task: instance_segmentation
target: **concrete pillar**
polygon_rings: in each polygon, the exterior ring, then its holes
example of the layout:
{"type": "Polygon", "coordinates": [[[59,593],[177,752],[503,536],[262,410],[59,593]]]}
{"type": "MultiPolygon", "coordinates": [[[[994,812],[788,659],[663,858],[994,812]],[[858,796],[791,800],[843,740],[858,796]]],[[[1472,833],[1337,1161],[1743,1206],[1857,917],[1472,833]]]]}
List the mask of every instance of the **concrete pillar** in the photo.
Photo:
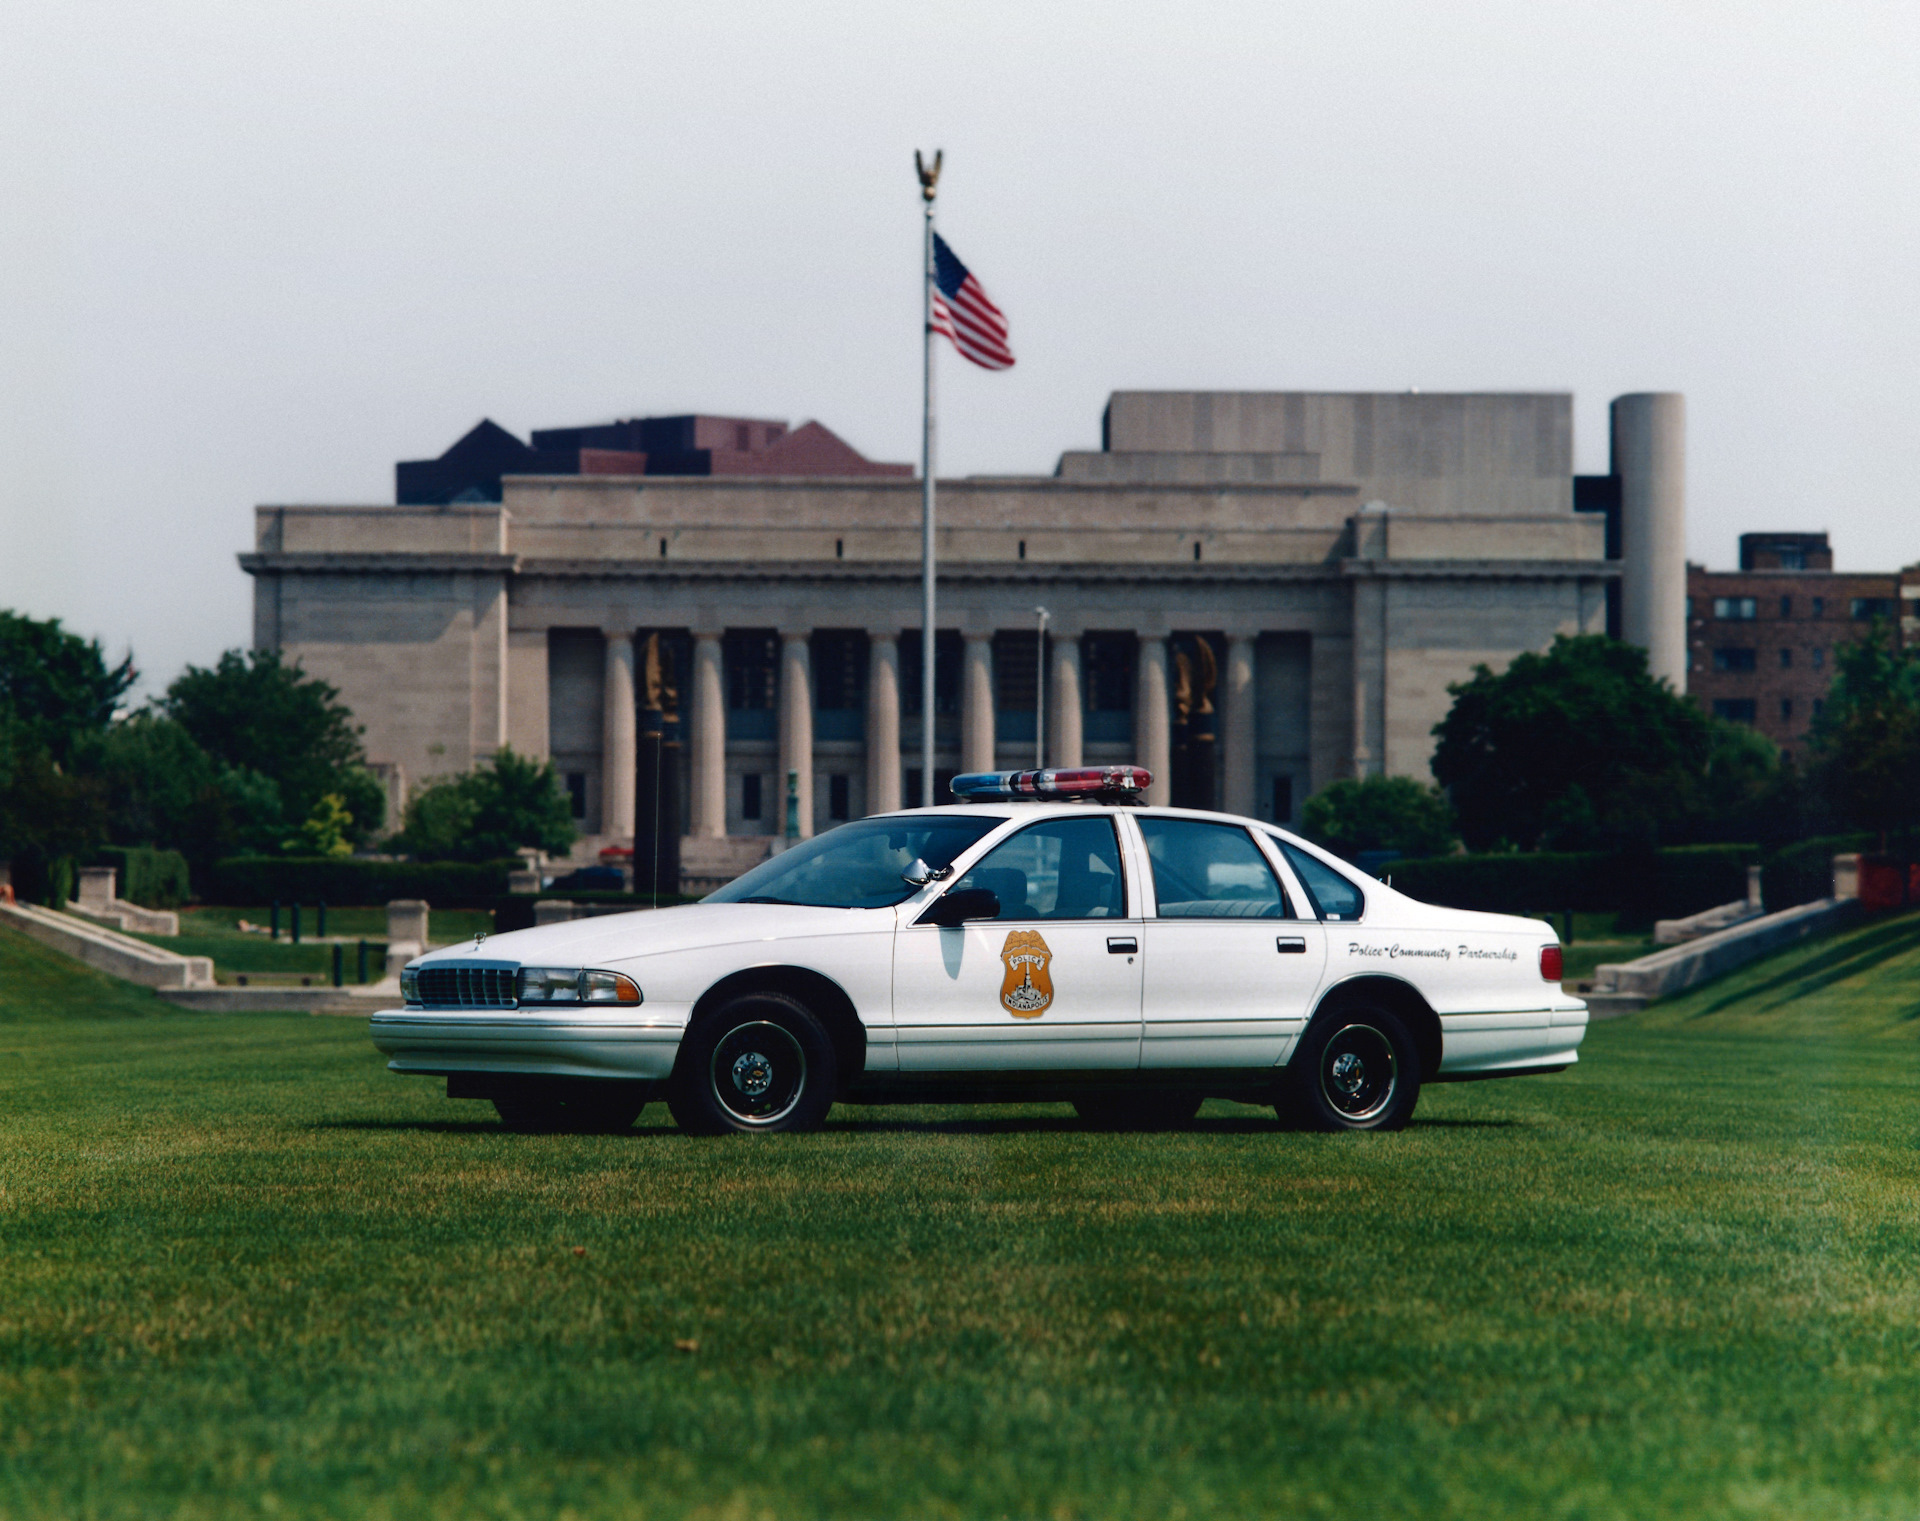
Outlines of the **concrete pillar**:
{"type": "Polygon", "coordinates": [[[1256,803],[1255,639],[1246,635],[1228,635],[1224,678],[1219,686],[1224,703],[1222,742],[1223,750],[1223,809],[1231,813],[1251,817],[1256,803]]]}
{"type": "Polygon", "coordinates": [[[725,716],[721,636],[717,633],[695,631],[689,707],[690,731],[690,835],[701,838],[719,838],[726,834],[725,716]]]}
{"type": "Polygon", "coordinates": [[[868,813],[884,813],[900,809],[902,789],[898,632],[892,629],[870,633],[866,731],[866,796],[868,813]]]}
{"type": "Polygon", "coordinates": [[[637,782],[637,717],[634,672],[634,642],[631,632],[608,632],[606,638],[603,719],[601,834],[611,839],[630,843],[635,833],[635,802],[637,782]]]}
{"type": "Polygon", "coordinates": [[[962,703],[961,769],[967,772],[992,771],[995,767],[995,722],[992,674],[992,642],[990,634],[967,633],[964,639],[962,703]]]}
{"type": "Polygon", "coordinates": [[[810,666],[809,630],[781,630],[782,648],[779,723],[780,773],[776,781],[774,835],[786,835],[787,773],[797,773],[798,810],[797,837],[805,840],[813,833],[812,807],[813,777],[813,697],[810,666]]]}
{"type": "Polygon", "coordinates": [[[1686,690],[1685,399],[1681,393],[1636,393],[1615,398],[1611,408],[1613,472],[1620,478],[1622,557],[1621,625],[1623,639],[1646,649],[1651,675],[1669,680],[1678,691],[1686,690]]]}
{"type": "Polygon", "coordinates": [[[1083,765],[1083,707],[1080,632],[1055,629],[1052,645],[1052,662],[1048,733],[1048,765],[1059,768],[1073,768],[1083,765]]]}
{"type": "Polygon", "coordinates": [[[1170,803],[1171,781],[1171,731],[1168,674],[1168,641],[1165,635],[1139,637],[1138,676],[1134,717],[1134,763],[1148,768],[1154,779],[1145,794],[1145,803],[1161,807],[1170,803]]]}

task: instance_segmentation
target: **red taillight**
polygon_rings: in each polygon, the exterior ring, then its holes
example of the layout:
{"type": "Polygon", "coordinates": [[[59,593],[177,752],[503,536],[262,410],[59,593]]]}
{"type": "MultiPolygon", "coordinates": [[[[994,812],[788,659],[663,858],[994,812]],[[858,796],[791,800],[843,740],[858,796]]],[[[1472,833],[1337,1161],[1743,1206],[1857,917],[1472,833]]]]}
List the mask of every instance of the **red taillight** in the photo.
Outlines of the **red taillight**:
{"type": "Polygon", "coordinates": [[[1563,954],[1561,946],[1555,944],[1541,947],[1540,952],[1540,972],[1543,979],[1552,982],[1561,981],[1563,973],[1563,954]]]}

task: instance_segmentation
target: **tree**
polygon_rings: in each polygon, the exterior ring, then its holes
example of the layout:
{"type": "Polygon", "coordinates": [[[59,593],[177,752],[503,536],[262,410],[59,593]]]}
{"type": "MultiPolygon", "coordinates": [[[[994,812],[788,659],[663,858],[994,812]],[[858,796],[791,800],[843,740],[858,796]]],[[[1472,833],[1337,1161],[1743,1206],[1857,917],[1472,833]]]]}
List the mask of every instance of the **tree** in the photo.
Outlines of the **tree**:
{"type": "Polygon", "coordinates": [[[98,641],[86,641],[62,628],[59,619],[39,621],[0,610],[0,724],[11,737],[17,754],[44,753],[56,767],[69,767],[107,731],[119,702],[137,678],[130,656],[110,668],[98,641]]]}
{"type": "Polygon", "coordinates": [[[1825,705],[1814,726],[1814,771],[1819,785],[1841,817],[1856,828],[1888,834],[1920,825],[1920,651],[1899,650],[1886,626],[1876,623],[1866,639],[1838,647],[1835,652],[1836,675],[1825,705]]]}
{"type": "Polygon", "coordinates": [[[106,838],[106,811],[102,787],[89,771],[118,704],[136,677],[130,657],[110,668],[99,644],[63,630],[58,619],[40,621],[0,610],[0,859],[10,860],[14,885],[19,896],[51,902],[65,902],[76,861],[106,838]]]}
{"type": "Polygon", "coordinates": [[[347,832],[355,843],[370,839],[384,823],[384,790],[366,768],[358,730],[334,687],[284,662],[278,650],[227,651],[210,670],[190,666],[170,687],[160,708],[227,772],[240,774],[224,783],[231,797],[250,797],[255,813],[249,843],[259,848],[277,848],[286,833],[301,828],[325,796],[337,796],[352,819],[347,832]],[[267,808],[264,791],[253,778],[266,780],[278,795],[275,806],[267,808]]]}
{"type": "Polygon", "coordinates": [[[1445,854],[1453,848],[1456,836],[1453,806],[1438,788],[1412,778],[1377,776],[1338,780],[1305,803],[1302,825],[1309,836],[1348,859],[1360,851],[1389,850],[1416,857],[1445,854]]]}
{"type": "Polygon", "coordinates": [[[1666,843],[1723,835],[1751,818],[1755,799],[1770,785],[1777,762],[1764,737],[1712,717],[1647,671],[1645,651],[1602,635],[1560,636],[1545,653],[1522,653],[1499,675],[1482,664],[1469,681],[1453,685],[1454,707],[1437,727],[1432,770],[1452,799],[1468,847],[1585,848],[1666,843]]]}
{"type": "Polygon", "coordinates": [[[408,802],[405,828],[393,840],[395,846],[421,859],[496,860],[525,847],[556,854],[569,850],[575,838],[569,801],[558,785],[554,764],[522,757],[505,747],[469,772],[436,780],[423,788],[408,802]]]}

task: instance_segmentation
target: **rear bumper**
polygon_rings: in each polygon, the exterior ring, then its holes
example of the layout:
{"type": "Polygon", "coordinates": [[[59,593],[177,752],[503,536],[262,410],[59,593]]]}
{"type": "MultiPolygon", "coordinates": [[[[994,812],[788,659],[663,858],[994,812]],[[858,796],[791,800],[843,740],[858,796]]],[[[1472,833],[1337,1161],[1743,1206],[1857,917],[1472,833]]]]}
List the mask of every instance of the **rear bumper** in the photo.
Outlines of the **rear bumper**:
{"type": "Polygon", "coordinates": [[[1442,1015],[1442,1058],[1437,1076],[1441,1079],[1474,1076],[1518,1075],[1544,1069],[1559,1069],[1576,1063],[1589,1018],[1585,1004],[1573,999],[1563,999],[1548,1008],[1533,1011],[1442,1015]]]}
{"type": "Polygon", "coordinates": [[[407,1010],[385,1010],[370,1017],[369,1031],[376,1048],[387,1056],[389,1070],[406,1073],[439,1074],[494,1072],[581,1078],[660,1079],[670,1075],[684,1029],[683,1023],[635,1018],[632,1012],[585,1018],[577,1011],[562,1015],[524,1010],[407,1010]]]}

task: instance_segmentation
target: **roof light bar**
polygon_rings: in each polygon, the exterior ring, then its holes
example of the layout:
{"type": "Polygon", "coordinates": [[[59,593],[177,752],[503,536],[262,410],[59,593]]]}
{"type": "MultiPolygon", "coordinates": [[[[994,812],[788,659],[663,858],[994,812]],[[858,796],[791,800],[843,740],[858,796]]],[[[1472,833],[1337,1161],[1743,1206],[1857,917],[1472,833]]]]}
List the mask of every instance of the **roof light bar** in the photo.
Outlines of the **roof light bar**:
{"type": "Polygon", "coordinates": [[[963,802],[1014,800],[1065,800],[1077,798],[1102,798],[1112,800],[1138,800],[1153,780],[1150,771],[1136,766],[1118,765],[1080,768],[957,774],[950,783],[953,794],[963,802]]]}

